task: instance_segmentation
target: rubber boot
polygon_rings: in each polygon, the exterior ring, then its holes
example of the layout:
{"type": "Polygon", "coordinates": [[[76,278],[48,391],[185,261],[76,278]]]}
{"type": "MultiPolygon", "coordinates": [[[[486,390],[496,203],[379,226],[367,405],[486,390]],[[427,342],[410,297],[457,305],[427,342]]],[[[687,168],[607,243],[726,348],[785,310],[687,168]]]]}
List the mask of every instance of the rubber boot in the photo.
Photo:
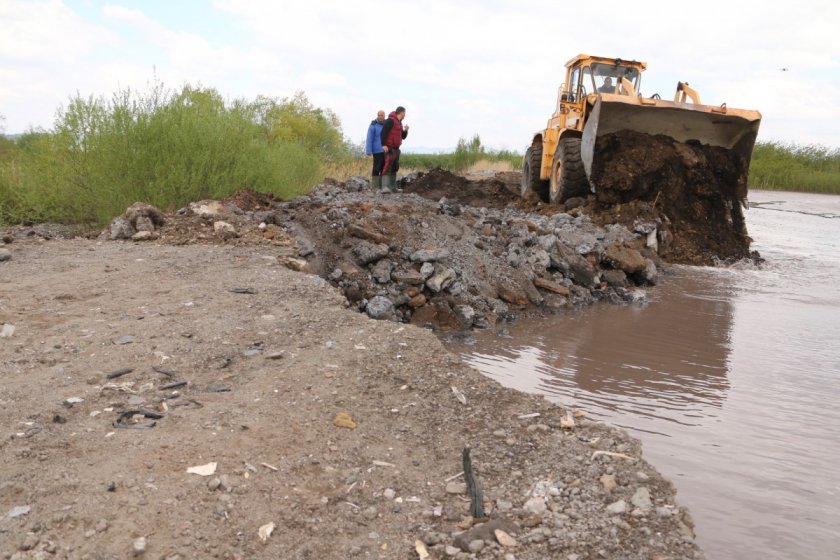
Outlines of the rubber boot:
{"type": "Polygon", "coordinates": [[[380,191],[382,193],[391,193],[391,180],[392,176],[387,174],[381,176],[380,191]]]}
{"type": "Polygon", "coordinates": [[[378,176],[374,175],[371,178],[371,189],[375,192],[379,191],[381,189],[382,185],[382,176],[378,176]]]}
{"type": "Polygon", "coordinates": [[[398,192],[397,181],[397,179],[396,174],[393,174],[389,175],[389,182],[388,187],[391,193],[395,193],[398,192]]]}

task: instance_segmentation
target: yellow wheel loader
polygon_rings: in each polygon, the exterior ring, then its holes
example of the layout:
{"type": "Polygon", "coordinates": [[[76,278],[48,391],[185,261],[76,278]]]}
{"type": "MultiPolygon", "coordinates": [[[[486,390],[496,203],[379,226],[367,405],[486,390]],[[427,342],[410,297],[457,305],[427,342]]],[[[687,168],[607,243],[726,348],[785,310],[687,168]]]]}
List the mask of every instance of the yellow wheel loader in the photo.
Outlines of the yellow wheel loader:
{"type": "MultiPolygon", "coordinates": [[[[641,74],[646,68],[646,63],[581,54],[566,62],[566,79],[559,89],[555,111],[548,121],[545,129],[535,133],[524,157],[521,190],[523,197],[532,190],[544,201],[558,203],[570,198],[598,192],[597,173],[592,173],[601,163],[597,140],[605,136],[625,130],[650,135],[665,135],[681,143],[721,147],[735,152],[747,170],[761,119],[758,111],[727,108],[726,103],[716,107],[701,104],[699,93],[686,83],[679,82],[673,101],[661,99],[658,94],[646,98],[640,94],[641,74]]],[[[746,196],[746,175],[739,201],[744,204],[746,196]]]]}

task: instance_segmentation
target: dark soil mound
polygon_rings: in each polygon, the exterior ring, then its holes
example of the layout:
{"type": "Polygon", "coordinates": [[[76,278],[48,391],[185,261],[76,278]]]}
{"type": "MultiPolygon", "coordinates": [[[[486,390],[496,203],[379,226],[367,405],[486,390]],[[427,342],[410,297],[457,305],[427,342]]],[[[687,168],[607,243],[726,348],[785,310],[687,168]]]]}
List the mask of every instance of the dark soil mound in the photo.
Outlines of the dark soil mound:
{"type": "Polygon", "coordinates": [[[726,149],[693,143],[681,143],[662,135],[653,136],[629,131],[621,131],[598,138],[595,151],[601,155],[594,165],[591,178],[596,190],[593,212],[600,223],[652,220],[659,224],[660,256],[669,261],[696,264],[709,264],[716,260],[734,260],[748,257],[750,239],[747,234],[740,201],[745,200],[747,185],[747,167],[741,157],[726,149]]]}
{"type": "Polygon", "coordinates": [[[244,211],[257,211],[271,209],[275,203],[283,202],[281,199],[269,193],[263,193],[247,189],[242,189],[222,201],[225,203],[231,203],[237,207],[244,211]]]}
{"type": "Polygon", "coordinates": [[[485,207],[502,208],[519,199],[517,192],[511,189],[503,173],[485,179],[471,180],[440,168],[436,168],[427,173],[423,173],[413,180],[404,185],[404,191],[408,193],[414,193],[425,198],[436,201],[444,197],[451,201],[464,205],[485,207]]]}

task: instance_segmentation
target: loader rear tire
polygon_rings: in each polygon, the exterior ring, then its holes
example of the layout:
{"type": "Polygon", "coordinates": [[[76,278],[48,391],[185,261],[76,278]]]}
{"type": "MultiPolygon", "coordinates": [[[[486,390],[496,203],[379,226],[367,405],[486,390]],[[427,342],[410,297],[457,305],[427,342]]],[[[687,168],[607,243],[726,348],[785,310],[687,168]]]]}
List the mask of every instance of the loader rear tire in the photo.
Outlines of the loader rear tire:
{"type": "Polygon", "coordinates": [[[548,202],[549,188],[548,181],[540,179],[540,169],[542,162],[542,146],[531,146],[526,151],[523,160],[523,164],[521,184],[521,197],[526,197],[529,191],[535,192],[544,202],[548,202]]]}
{"type": "Polygon", "coordinates": [[[559,142],[553,158],[549,184],[549,202],[559,204],[570,198],[589,194],[590,188],[581,157],[581,138],[570,137],[561,139],[559,142]]]}

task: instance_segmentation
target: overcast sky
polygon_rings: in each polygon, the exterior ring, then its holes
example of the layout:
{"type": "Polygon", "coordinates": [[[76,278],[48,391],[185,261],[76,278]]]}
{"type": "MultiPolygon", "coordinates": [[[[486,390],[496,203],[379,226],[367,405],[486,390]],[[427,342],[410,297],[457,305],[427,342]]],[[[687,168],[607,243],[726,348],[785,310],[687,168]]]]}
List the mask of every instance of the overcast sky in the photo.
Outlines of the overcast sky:
{"type": "Polygon", "coordinates": [[[6,133],[19,133],[31,127],[51,128],[56,110],[71,94],[108,95],[123,87],[143,88],[156,77],[169,87],[179,88],[186,83],[214,87],[225,97],[287,96],[302,89],[316,105],[333,109],[340,117],[346,137],[360,143],[377,109],[405,105],[412,130],[406,148],[444,149],[454,146],[458,138],[479,134],[485,145],[522,150],[535,130],[543,127],[554,107],[557,88],[564,79],[564,63],[579,52],[647,61],[641,92],[671,98],[678,80],[687,81],[701,92],[703,103],[758,110],[764,115],[758,139],[840,147],[840,4],[836,0],[657,2],[568,2],[557,0],[362,1],[322,0],[283,2],[270,0],[88,1],[0,0],[0,113],[6,133]]]}

